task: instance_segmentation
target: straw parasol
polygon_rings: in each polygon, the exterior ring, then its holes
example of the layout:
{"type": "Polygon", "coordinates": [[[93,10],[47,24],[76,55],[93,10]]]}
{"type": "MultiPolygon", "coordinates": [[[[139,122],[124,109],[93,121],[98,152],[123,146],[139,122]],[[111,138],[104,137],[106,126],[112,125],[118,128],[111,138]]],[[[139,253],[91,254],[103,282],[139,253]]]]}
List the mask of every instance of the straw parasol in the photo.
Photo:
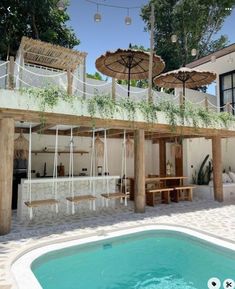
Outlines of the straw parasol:
{"type": "Polygon", "coordinates": [[[170,88],[174,88],[183,87],[183,96],[185,96],[185,88],[193,88],[198,87],[209,84],[214,80],[216,79],[216,73],[209,71],[203,71],[196,69],[192,69],[185,67],[179,68],[181,69],[170,71],[168,72],[160,75],[154,78],[154,83],[159,86],[161,87],[170,88]]]}
{"type": "MultiPolygon", "coordinates": [[[[131,49],[131,44],[129,49],[119,49],[114,52],[107,51],[105,54],[100,56],[96,61],[96,66],[97,70],[106,75],[120,80],[128,80],[128,98],[130,94],[130,79],[134,80],[147,79],[149,71],[149,60],[150,54],[144,51],[136,50],[131,49]]],[[[154,55],[153,58],[153,76],[160,74],[163,70],[165,66],[164,62],[160,56],[154,55]]]]}
{"type": "Polygon", "coordinates": [[[20,159],[27,160],[28,158],[29,147],[29,143],[27,139],[24,137],[22,132],[21,131],[19,137],[14,140],[14,159],[20,159]]]}

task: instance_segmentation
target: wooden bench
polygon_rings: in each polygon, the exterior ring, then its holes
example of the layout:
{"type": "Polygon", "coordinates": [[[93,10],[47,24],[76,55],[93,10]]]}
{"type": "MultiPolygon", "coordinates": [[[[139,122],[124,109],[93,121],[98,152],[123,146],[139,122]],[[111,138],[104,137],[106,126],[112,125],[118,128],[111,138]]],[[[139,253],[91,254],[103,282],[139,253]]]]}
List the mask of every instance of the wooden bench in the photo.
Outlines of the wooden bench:
{"type": "Polygon", "coordinates": [[[193,199],[193,189],[196,187],[194,186],[178,186],[174,188],[175,190],[179,192],[179,199],[181,200],[185,200],[192,201],[193,199]]]}
{"type": "Polygon", "coordinates": [[[33,208],[37,208],[38,207],[51,205],[55,206],[56,213],[58,213],[58,205],[59,201],[55,199],[46,199],[42,200],[38,200],[30,201],[25,202],[25,205],[29,208],[30,216],[30,220],[32,220],[33,216],[33,208]]]}
{"type": "Polygon", "coordinates": [[[80,203],[85,201],[89,201],[90,205],[90,210],[91,208],[94,212],[96,210],[95,203],[96,197],[92,195],[79,195],[81,196],[67,197],[66,196],[67,204],[67,213],[69,213],[69,207],[68,203],[71,202],[72,204],[72,214],[75,214],[75,208],[74,204],[76,203],[80,203]]]}
{"type": "Polygon", "coordinates": [[[155,198],[156,194],[159,194],[160,196],[161,202],[168,204],[170,203],[170,193],[175,189],[173,188],[156,188],[158,189],[153,189],[146,191],[146,204],[150,206],[154,206],[155,204],[155,198]]]}
{"type": "Polygon", "coordinates": [[[124,193],[120,192],[116,192],[112,193],[104,193],[100,195],[105,199],[105,204],[103,201],[103,206],[106,205],[104,206],[108,207],[109,200],[116,199],[120,199],[120,202],[123,203],[123,199],[124,199],[124,203],[126,207],[127,205],[127,199],[128,195],[124,193]]]}

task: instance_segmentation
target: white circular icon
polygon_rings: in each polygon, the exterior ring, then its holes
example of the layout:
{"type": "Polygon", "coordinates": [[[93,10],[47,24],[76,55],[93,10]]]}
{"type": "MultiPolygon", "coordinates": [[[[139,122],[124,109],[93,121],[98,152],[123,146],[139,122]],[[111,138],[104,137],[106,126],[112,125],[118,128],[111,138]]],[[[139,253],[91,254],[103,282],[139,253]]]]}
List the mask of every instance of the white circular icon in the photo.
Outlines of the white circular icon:
{"type": "Polygon", "coordinates": [[[209,289],[219,289],[221,287],[221,283],[219,279],[215,277],[211,278],[208,280],[208,281],[207,285],[209,289]]]}
{"type": "Polygon", "coordinates": [[[223,283],[223,288],[228,289],[234,289],[235,288],[235,284],[234,280],[230,279],[226,279],[223,283]]]}

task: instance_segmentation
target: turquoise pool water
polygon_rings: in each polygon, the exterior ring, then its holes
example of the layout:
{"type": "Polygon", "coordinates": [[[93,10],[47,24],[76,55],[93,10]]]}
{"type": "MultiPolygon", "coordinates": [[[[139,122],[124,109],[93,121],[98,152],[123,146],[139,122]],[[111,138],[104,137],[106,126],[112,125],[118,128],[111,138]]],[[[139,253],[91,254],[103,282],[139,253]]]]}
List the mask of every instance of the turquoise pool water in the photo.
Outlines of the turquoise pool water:
{"type": "Polygon", "coordinates": [[[130,288],[139,289],[203,289],[207,288],[207,282],[210,277],[217,277],[222,281],[228,278],[235,279],[235,253],[199,240],[184,234],[168,231],[148,231],[150,232],[139,233],[85,245],[81,245],[51,252],[44,255],[35,260],[32,264],[32,270],[41,285],[45,289],[126,289],[130,288]]]}

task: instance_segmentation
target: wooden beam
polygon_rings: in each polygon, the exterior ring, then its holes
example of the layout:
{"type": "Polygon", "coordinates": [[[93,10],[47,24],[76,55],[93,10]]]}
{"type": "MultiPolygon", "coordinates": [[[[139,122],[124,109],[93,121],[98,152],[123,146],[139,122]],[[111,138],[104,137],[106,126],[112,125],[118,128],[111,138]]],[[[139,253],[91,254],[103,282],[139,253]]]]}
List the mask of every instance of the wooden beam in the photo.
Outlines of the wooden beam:
{"type": "Polygon", "coordinates": [[[55,124],[51,124],[49,123],[47,124],[40,124],[34,127],[32,127],[32,132],[37,132],[38,134],[38,132],[42,133],[42,132],[55,126],[55,124]]]}
{"type": "Polygon", "coordinates": [[[72,95],[73,78],[72,73],[70,69],[68,69],[67,72],[67,93],[68,95],[72,95]]]}
{"type": "MultiPolygon", "coordinates": [[[[74,135],[77,134],[88,132],[91,134],[92,134],[92,129],[89,127],[79,127],[81,126],[73,128],[73,133],[74,135]]],[[[65,130],[64,133],[66,135],[70,135],[71,131],[71,129],[67,129],[69,130],[65,130]]]]}
{"type": "Polygon", "coordinates": [[[116,96],[116,82],[115,78],[112,78],[112,99],[115,100],[116,96]]]}
{"type": "Polygon", "coordinates": [[[11,228],[11,221],[12,211],[11,207],[12,201],[12,189],[13,167],[14,140],[14,119],[7,118],[0,120],[0,154],[1,158],[0,167],[0,222],[0,235],[3,235],[9,233],[11,228]]]}
{"type": "Polygon", "coordinates": [[[86,97],[86,56],[84,56],[83,61],[83,99],[87,98],[86,97]]]}
{"type": "Polygon", "coordinates": [[[24,134],[29,134],[29,128],[27,128],[15,127],[15,133],[21,133],[22,132],[24,134]]]}
{"type": "Polygon", "coordinates": [[[159,172],[160,176],[165,176],[166,174],[166,143],[164,139],[159,139],[159,172]]]}
{"type": "MultiPolygon", "coordinates": [[[[124,120],[93,118],[86,116],[80,116],[57,113],[43,113],[47,123],[56,124],[87,126],[92,128],[95,122],[96,128],[100,127],[105,128],[134,129],[142,129],[146,131],[150,130],[163,133],[169,133],[176,134],[184,136],[190,135],[191,136],[211,136],[219,135],[222,137],[235,137],[235,131],[223,129],[203,128],[197,128],[197,130],[192,127],[183,127],[179,126],[175,128],[174,132],[172,132],[172,128],[170,125],[166,124],[140,122],[136,122],[124,120]]],[[[0,118],[13,118],[17,121],[36,122],[40,122],[41,117],[41,113],[39,112],[27,110],[27,111],[19,109],[0,108],[0,118]]]]}
{"type": "Polygon", "coordinates": [[[135,203],[135,213],[144,213],[145,211],[145,160],[144,141],[145,143],[144,131],[142,128],[141,130],[137,130],[135,131],[134,152],[134,168],[135,188],[135,199],[134,197],[135,203]]]}
{"type": "Polygon", "coordinates": [[[9,60],[8,67],[8,72],[7,81],[8,89],[12,90],[13,88],[14,90],[14,57],[12,56],[11,55],[9,60]]]}
{"type": "Polygon", "coordinates": [[[212,149],[213,169],[213,175],[214,195],[214,199],[219,202],[222,202],[223,200],[223,192],[222,173],[222,158],[221,141],[221,137],[219,136],[214,136],[212,139],[212,149]]]}

